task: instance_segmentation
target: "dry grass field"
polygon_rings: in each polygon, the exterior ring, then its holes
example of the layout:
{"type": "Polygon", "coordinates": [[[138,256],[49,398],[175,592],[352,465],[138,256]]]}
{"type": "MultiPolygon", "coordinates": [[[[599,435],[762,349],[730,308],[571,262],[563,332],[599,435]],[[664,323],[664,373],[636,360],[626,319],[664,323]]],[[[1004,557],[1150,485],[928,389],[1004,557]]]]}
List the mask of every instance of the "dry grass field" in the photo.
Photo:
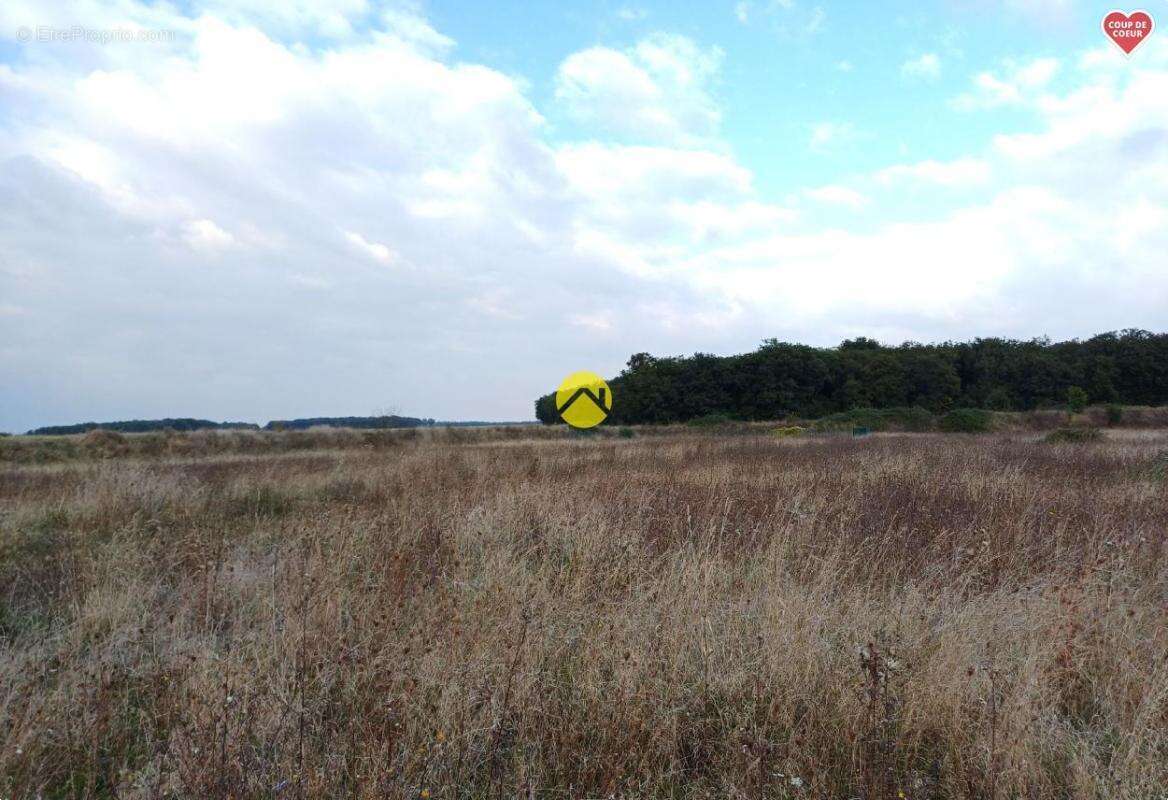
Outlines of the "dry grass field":
{"type": "Polygon", "coordinates": [[[1111,430],[1101,442],[1050,445],[1032,434],[777,438],[752,434],[569,438],[541,429],[368,439],[350,433],[297,440],[267,437],[264,450],[164,441],[151,449],[90,436],[90,457],[0,464],[0,798],[574,798],[578,797],[903,798],[1159,798],[1168,792],[1168,434],[1111,430]]]}

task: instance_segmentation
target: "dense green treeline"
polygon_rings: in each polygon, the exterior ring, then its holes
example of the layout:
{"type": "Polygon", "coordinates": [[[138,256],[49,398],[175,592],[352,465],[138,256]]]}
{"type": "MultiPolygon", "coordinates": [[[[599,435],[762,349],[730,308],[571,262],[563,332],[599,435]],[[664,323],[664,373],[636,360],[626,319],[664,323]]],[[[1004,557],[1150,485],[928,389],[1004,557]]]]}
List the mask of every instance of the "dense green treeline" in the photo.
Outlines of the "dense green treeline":
{"type": "MultiPolygon", "coordinates": [[[[365,417],[323,417],[274,420],[263,426],[262,430],[306,430],[317,427],[364,429],[387,429],[429,427],[472,427],[531,424],[526,422],[455,421],[439,421],[429,418],[418,418],[393,415],[382,415],[365,417]]],[[[167,418],[155,420],[135,420],[111,422],[93,422],[43,427],[28,431],[29,435],[64,435],[81,434],[98,429],[129,433],[156,432],[170,430],[186,432],[201,430],[230,429],[261,430],[258,424],[239,422],[219,422],[189,418],[167,418]]]]}
{"type": "MultiPolygon", "coordinates": [[[[260,430],[260,426],[254,423],[226,422],[187,418],[167,418],[155,420],[135,420],[97,423],[91,422],[68,425],[42,427],[29,431],[29,435],[67,435],[84,433],[97,429],[109,430],[125,433],[140,433],[170,430],[188,432],[199,430],[233,429],[260,430]]],[[[322,417],[272,421],[263,426],[262,430],[304,430],[314,427],[338,427],[366,429],[410,428],[435,425],[435,420],[391,415],[369,417],[322,417]]]]}
{"type": "Polygon", "coordinates": [[[237,422],[217,422],[208,420],[189,418],[166,418],[155,420],[131,420],[99,423],[91,422],[37,428],[29,431],[29,435],[68,435],[86,433],[92,430],[99,429],[128,433],[139,433],[166,430],[168,429],[186,432],[208,429],[243,429],[258,430],[259,426],[251,423],[237,422]]]}
{"type": "MultiPolygon", "coordinates": [[[[698,353],[692,356],[658,358],[642,352],[631,357],[625,370],[611,381],[615,406],[607,422],[619,424],[671,423],[722,412],[746,420],[778,419],[788,416],[811,418],[856,408],[922,407],[934,412],[966,407],[1006,410],[1026,410],[1064,404],[1085,394],[1087,402],[1150,405],[1168,404],[1168,335],[1129,329],[1073,341],[983,339],[927,345],[911,342],[889,347],[864,337],[846,341],[832,349],[767,340],[753,353],[724,357],[698,353]]],[[[558,422],[553,393],[536,400],[536,418],[545,423],[558,422]]]]}

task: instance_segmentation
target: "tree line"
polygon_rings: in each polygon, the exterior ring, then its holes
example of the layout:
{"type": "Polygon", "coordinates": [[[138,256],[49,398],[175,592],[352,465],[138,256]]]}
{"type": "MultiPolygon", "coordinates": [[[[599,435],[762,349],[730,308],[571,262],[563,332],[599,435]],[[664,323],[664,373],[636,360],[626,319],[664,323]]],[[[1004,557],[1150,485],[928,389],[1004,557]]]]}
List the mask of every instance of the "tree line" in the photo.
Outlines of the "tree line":
{"type": "MultiPolygon", "coordinates": [[[[702,353],[686,357],[656,357],[644,352],[633,355],[620,375],[609,381],[615,402],[607,422],[617,424],[674,423],[720,413],[744,420],[818,417],[859,408],[922,407],[938,414],[957,408],[1028,410],[1080,402],[1155,405],[1168,403],[1168,334],[1129,329],[1080,340],[1053,342],[1044,337],[1025,341],[992,337],[934,344],[908,342],[892,347],[864,337],[847,340],[829,349],[768,339],[754,352],[723,357],[702,353]]],[[[553,392],[535,400],[536,417],[547,425],[559,421],[553,392]]]]}
{"type": "Polygon", "coordinates": [[[209,420],[189,418],[169,418],[150,420],[133,420],[97,423],[93,422],[41,427],[29,431],[27,435],[67,435],[80,434],[99,429],[127,433],[156,432],[170,430],[184,432],[203,430],[304,430],[319,426],[365,429],[379,429],[425,427],[436,425],[435,420],[391,415],[363,417],[321,417],[271,421],[262,427],[255,423],[237,422],[218,422],[209,420]]]}
{"type": "Polygon", "coordinates": [[[165,418],[153,420],[130,420],[98,423],[89,422],[66,425],[40,427],[29,431],[27,435],[66,435],[81,434],[98,429],[127,433],[140,433],[167,430],[172,430],[186,432],[209,429],[258,430],[259,426],[253,423],[237,422],[220,422],[191,418],[165,418]]]}
{"type": "Polygon", "coordinates": [[[264,430],[304,430],[315,427],[328,427],[362,429],[384,429],[426,427],[435,425],[435,419],[406,417],[395,415],[380,415],[378,416],[363,416],[302,418],[287,420],[273,420],[264,425],[264,430]]]}

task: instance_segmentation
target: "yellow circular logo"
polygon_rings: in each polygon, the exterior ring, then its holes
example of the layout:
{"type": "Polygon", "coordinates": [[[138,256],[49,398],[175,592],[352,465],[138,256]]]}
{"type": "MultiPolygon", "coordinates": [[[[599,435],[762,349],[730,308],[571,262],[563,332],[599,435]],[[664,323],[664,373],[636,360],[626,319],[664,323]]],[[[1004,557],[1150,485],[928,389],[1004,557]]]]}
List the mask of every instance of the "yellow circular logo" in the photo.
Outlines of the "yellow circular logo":
{"type": "Polygon", "coordinates": [[[589,371],[578,371],[564,378],[556,392],[556,407],[562,419],[572,427],[584,429],[594,427],[605,420],[612,407],[612,393],[606,382],[598,375],[589,371]]]}

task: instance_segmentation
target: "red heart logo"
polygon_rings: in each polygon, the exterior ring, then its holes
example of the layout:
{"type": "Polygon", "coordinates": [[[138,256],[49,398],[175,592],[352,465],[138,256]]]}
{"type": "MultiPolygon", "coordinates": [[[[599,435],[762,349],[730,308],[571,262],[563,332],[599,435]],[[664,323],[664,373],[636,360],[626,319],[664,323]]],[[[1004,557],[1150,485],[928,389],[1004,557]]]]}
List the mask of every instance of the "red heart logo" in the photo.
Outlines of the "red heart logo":
{"type": "Polygon", "coordinates": [[[1154,28],[1154,22],[1151,16],[1146,12],[1141,10],[1132,12],[1130,15],[1121,11],[1115,10],[1107,14],[1102,22],[1103,33],[1128,56],[1138,46],[1150,36],[1154,28]]]}

